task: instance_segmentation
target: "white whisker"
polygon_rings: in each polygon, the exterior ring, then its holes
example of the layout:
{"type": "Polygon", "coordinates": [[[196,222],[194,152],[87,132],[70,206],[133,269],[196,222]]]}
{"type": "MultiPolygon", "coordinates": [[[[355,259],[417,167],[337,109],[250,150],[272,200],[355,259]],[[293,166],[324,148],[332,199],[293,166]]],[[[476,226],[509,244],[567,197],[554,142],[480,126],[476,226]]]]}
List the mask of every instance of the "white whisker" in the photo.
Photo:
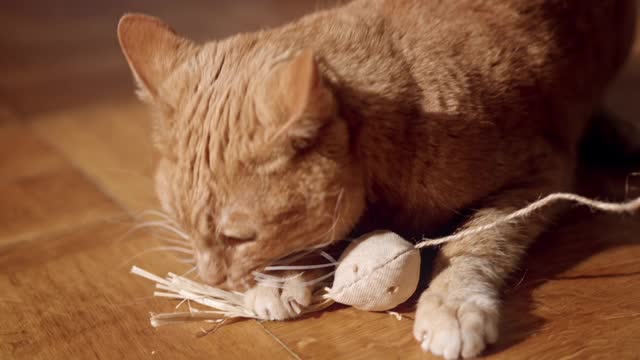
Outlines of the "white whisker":
{"type": "MultiPolygon", "coordinates": [[[[283,288],[286,280],[293,278],[291,277],[287,278],[283,278],[275,277],[270,275],[259,273],[254,273],[254,276],[259,275],[268,277],[263,279],[257,276],[256,279],[261,286],[276,288],[283,288]]],[[[315,279],[310,280],[302,283],[302,285],[307,285],[311,286],[321,282],[333,276],[335,271],[326,274],[315,279]]],[[[301,273],[293,277],[298,277],[302,275],[301,273]]]]}
{"type": "Polygon", "coordinates": [[[298,273],[298,274],[286,277],[283,277],[266,274],[260,272],[254,271],[252,273],[256,279],[256,280],[261,281],[284,282],[288,280],[294,279],[299,277],[303,275],[303,272],[298,273]]]}
{"type": "Polygon", "coordinates": [[[319,254],[326,259],[330,261],[333,265],[337,265],[338,263],[338,262],[335,258],[325,251],[320,251],[319,254]]]}
{"type": "Polygon", "coordinates": [[[317,278],[303,283],[305,285],[314,285],[331,277],[334,275],[335,271],[333,271],[317,278]]]}
{"type": "Polygon", "coordinates": [[[173,225],[178,225],[177,221],[172,218],[168,215],[160,211],[150,209],[152,210],[146,210],[140,213],[140,216],[150,215],[152,216],[156,216],[160,218],[165,220],[173,225]]]}
{"type": "Polygon", "coordinates": [[[335,232],[338,223],[340,219],[340,206],[343,198],[344,190],[343,188],[338,195],[338,199],[336,202],[336,207],[335,207],[331,225],[327,231],[310,242],[312,243],[319,239],[325,238],[326,236],[327,239],[316,245],[315,245],[307,250],[315,250],[323,248],[332,243],[336,237],[335,232]]]}
{"type": "Polygon", "coordinates": [[[338,198],[336,202],[336,206],[334,210],[334,221],[332,225],[332,233],[331,240],[332,242],[334,238],[335,240],[335,231],[337,227],[337,224],[340,218],[340,213],[341,205],[344,193],[344,188],[342,188],[338,196],[338,198]]]}
{"type": "Polygon", "coordinates": [[[265,267],[265,270],[270,271],[275,271],[298,270],[308,270],[324,268],[331,267],[335,267],[334,263],[325,263],[327,264],[305,265],[295,265],[273,266],[269,266],[265,267]]]}
{"type": "Polygon", "coordinates": [[[185,264],[189,264],[191,265],[196,264],[196,262],[195,260],[191,258],[187,259],[183,258],[180,258],[176,259],[177,262],[185,264]]]}
{"type": "Polygon", "coordinates": [[[261,281],[283,282],[284,280],[282,277],[266,274],[259,272],[253,271],[252,274],[256,280],[261,281]]]}
{"type": "Polygon", "coordinates": [[[158,240],[169,243],[177,245],[182,245],[190,247],[191,245],[189,242],[177,239],[165,237],[156,237],[158,240]]]}
{"type": "Polygon", "coordinates": [[[186,233],[179,229],[164,222],[160,221],[151,221],[145,222],[140,224],[133,227],[132,231],[140,229],[147,228],[155,227],[167,230],[172,232],[184,239],[189,241],[190,237],[186,233]]]}
{"type": "Polygon", "coordinates": [[[188,275],[194,272],[197,268],[197,266],[194,266],[188,270],[181,275],[183,277],[188,275]]]}
{"type": "Polygon", "coordinates": [[[172,251],[186,254],[193,255],[194,253],[191,249],[178,246],[160,246],[152,248],[148,250],[165,251],[172,251]]]}

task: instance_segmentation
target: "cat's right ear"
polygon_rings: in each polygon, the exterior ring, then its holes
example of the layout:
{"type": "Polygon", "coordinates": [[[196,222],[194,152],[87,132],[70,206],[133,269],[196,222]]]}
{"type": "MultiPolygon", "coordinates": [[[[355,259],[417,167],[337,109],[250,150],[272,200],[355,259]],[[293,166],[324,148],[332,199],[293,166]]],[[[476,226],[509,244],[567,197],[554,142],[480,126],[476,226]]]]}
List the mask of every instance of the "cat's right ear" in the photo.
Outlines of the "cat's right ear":
{"type": "Polygon", "coordinates": [[[139,94],[143,100],[149,101],[158,100],[159,90],[162,84],[176,68],[180,64],[195,53],[198,45],[176,34],[176,32],[158,18],[141,14],[126,14],[119,21],[117,33],[121,48],[139,86],[139,94]]]}

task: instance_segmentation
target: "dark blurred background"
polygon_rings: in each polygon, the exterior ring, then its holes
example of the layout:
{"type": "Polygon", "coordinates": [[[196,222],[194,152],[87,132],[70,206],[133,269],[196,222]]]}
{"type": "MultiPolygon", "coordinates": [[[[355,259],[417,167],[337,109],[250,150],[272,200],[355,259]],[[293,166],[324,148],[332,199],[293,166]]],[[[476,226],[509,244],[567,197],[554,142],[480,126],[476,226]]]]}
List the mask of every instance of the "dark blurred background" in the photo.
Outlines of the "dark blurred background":
{"type": "Polygon", "coordinates": [[[221,38],[236,33],[274,26],[330,3],[328,0],[315,1],[309,0],[189,0],[185,1],[169,0],[125,0],[103,1],[71,0],[58,1],[34,0],[17,1],[9,0],[0,2],[0,99],[18,113],[24,115],[111,98],[129,97],[132,93],[131,78],[118,46],[116,35],[116,27],[119,17],[127,12],[143,12],[162,18],[180,32],[198,41],[221,38]]]}

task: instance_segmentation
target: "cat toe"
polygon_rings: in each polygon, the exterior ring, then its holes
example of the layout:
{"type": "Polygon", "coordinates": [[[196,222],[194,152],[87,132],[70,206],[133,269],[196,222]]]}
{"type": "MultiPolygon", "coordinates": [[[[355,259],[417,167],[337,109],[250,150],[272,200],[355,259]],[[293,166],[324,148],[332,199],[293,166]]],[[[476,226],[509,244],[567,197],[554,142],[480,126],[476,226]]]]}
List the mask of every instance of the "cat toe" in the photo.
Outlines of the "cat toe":
{"type": "Polygon", "coordinates": [[[311,304],[312,296],[311,289],[306,285],[302,279],[298,278],[293,278],[295,279],[288,280],[283,287],[281,297],[283,302],[290,305],[295,313],[298,314],[301,312],[302,308],[309,306],[311,304]]]}
{"type": "Polygon", "coordinates": [[[285,319],[289,316],[289,312],[280,300],[280,289],[271,287],[261,286],[257,286],[245,292],[245,306],[253,310],[257,318],[263,320],[280,320],[285,319]]]}
{"type": "Polygon", "coordinates": [[[245,292],[245,305],[249,308],[253,310],[257,318],[263,320],[285,320],[297,316],[301,311],[304,306],[297,301],[301,298],[294,296],[297,294],[289,292],[285,294],[285,290],[282,290],[276,287],[262,286],[259,285],[245,292]]]}

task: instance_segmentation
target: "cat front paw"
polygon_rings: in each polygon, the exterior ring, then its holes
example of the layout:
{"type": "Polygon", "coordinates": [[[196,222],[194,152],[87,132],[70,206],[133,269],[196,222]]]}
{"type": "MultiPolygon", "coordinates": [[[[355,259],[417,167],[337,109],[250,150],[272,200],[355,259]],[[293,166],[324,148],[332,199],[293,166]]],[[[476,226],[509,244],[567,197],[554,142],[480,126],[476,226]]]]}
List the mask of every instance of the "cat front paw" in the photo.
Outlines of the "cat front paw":
{"type": "Polygon", "coordinates": [[[245,305],[254,311],[258,318],[264,320],[284,320],[293,318],[301,314],[304,308],[311,304],[312,295],[311,288],[304,284],[303,278],[294,278],[286,281],[281,287],[268,286],[270,284],[259,284],[249,290],[245,294],[245,305]]]}
{"type": "Polygon", "coordinates": [[[439,292],[428,288],[419,300],[413,332],[416,339],[420,343],[423,350],[448,359],[471,358],[479,355],[485,348],[487,344],[496,343],[498,336],[498,301],[490,296],[480,295],[472,295],[462,300],[448,299],[446,292],[439,292]]]}

